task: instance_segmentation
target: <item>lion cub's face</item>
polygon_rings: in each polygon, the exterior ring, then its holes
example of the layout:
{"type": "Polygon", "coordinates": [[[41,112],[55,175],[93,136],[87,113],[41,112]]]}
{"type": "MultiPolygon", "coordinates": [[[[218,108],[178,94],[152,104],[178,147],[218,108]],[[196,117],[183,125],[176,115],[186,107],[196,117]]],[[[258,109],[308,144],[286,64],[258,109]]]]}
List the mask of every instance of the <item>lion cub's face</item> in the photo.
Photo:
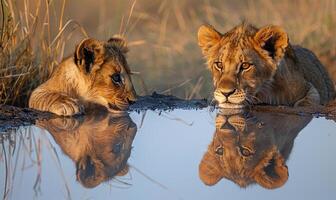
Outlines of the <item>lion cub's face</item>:
{"type": "Polygon", "coordinates": [[[221,107],[228,108],[240,108],[247,104],[257,101],[255,96],[259,92],[266,92],[269,88],[270,84],[277,69],[278,64],[284,55],[285,50],[288,45],[288,41],[287,34],[278,27],[272,26],[258,29],[250,25],[243,24],[222,35],[211,26],[200,26],[198,33],[198,41],[204,55],[206,57],[208,66],[212,73],[215,90],[214,97],[221,107]]]}
{"type": "Polygon", "coordinates": [[[98,112],[100,113],[86,115],[82,118],[58,118],[38,121],[38,125],[49,131],[57,143],[61,148],[63,152],[71,158],[75,164],[76,168],[76,176],[78,181],[84,186],[90,188],[95,187],[101,183],[112,179],[117,176],[123,176],[128,173],[128,169],[127,161],[130,156],[132,147],[132,143],[136,133],[137,129],[136,125],[128,115],[118,116],[114,113],[113,114],[104,112],[98,112]]]}
{"type": "Polygon", "coordinates": [[[294,140],[301,129],[307,125],[311,118],[296,116],[275,115],[271,113],[252,113],[243,115],[230,115],[218,114],[216,118],[216,132],[214,133],[213,140],[209,146],[207,151],[204,155],[199,167],[199,174],[202,181],[208,185],[213,185],[223,178],[229,179],[237,184],[241,187],[246,187],[253,183],[257,183],[262,186],[269,189],[280,187],[288,180],[288,170],[285,162],[288,157],[293,145],[294,140]]]}
{"type": "Polygon", "coordinates": [[[85,96],[86,100],[101,104],[113,110],[123,110],[127,109],[128,105],[136,100],[136,94],[130,76],[131,73],[125,57],[128,50],[124,39],[116,37],[112,37],[108,42],[104,42],[93,39],[85,39],[77,46],[74,58],[75,63],[86,76],[84,85],[79,85],[79,87],[85,87],[87,91],[83,96],[85,96]]]}

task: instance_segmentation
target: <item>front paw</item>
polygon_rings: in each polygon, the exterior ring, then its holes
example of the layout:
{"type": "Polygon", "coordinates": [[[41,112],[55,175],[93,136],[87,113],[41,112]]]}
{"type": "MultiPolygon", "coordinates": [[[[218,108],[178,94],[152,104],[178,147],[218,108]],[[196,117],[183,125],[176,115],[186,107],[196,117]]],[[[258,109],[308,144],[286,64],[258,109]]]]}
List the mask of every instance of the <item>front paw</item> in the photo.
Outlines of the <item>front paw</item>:
{"type": "Polygon", "coordinates": [[[82,118],[80,117],[57,117],[59,118],[54,118],[47,120],[37,120],[36,125],[45,129],[49,131],[50,132],[55,132],[70,131],[74,131],[79,128],[79,127],[82,123],[82,118]]]}
{"type": "Polygon", "coordinates": [[[71,98],[64,98],[59,101],[56,102],[51,106],[49,111],[61,116],[71,116],[81,114],[85,113],[84,112],[84,106],[79,104],[78,100],[71,98]]]}
{"type": "Polygon", "coordinates": [[[305,107],[313,105],[315,103],[312,103],[308,98],[304,98],[298,101],[294,104],[294,107],[305,107]]]}

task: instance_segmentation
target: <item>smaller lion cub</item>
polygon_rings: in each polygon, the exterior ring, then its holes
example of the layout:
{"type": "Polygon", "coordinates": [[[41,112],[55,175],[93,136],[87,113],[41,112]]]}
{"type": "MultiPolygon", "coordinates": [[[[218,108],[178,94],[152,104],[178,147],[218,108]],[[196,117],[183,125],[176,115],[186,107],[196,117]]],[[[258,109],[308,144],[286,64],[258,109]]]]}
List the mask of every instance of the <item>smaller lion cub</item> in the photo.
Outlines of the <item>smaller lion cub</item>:
{"type": "Polygon", "coordinates": [[[130,76],[131,72],[125,57],[128,50],[125,40],[118,36],[114,36],[106,42],[101,41],[90,38],[82,40],[76,47],[74,55],[63,60],[53,73],[51,78],[34,90],[31,95],[29,101],[29,107],[39,110],[51,112],[61,116],[69,116],[82,113],[88,102],[105,106],[108,110],[117,111],[122,111],[127,109],[130,103],[136,101],[136,94],[130,76]]]}
{"type": "Polygon", "coordinates": [[[334,85],[327,72],[314,53],[309,50],[299,46],[291,46],[287,33],[281,27],[272,25],[258,28],[246,23],[242,23],[224,34],[221,33],[213,27],[209,25],[204,25],[199,28],[198,35],[198,43],[207,61],[208,67],[212,73],[214,86],[214,97],[221,108],[236,108],[240,109],[247,105],[260,104],[276,105],[301,106],[316,104],[326,104],[335,97],[334,85]]]}

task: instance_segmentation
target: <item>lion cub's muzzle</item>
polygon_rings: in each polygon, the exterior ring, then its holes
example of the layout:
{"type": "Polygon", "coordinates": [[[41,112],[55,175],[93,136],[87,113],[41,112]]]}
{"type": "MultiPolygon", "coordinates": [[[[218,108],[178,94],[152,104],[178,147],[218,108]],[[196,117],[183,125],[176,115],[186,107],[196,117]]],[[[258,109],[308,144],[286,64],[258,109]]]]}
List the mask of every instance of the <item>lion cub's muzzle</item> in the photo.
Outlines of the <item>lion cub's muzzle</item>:
{"type": "Polygon", "coordinates": [[[127,96],[119,99],[117,99],[112,103],[113,102],[108,103],[108,107],[110,111],[115,112],[122,111],[126,111],[129,107],[131,105],[135,103],[137,99],[137,96],[134,90],[130,92],[129,92],[127,96]]]}
{"type": "Polygon", "coordinates": [[[246,96],[244,91],[239,89],[233,88],[227,89],[229,88],[217,88],[214,93],[214,97],[215,99],[218,103],[220,108],[228,108],[239,109],[244,107],[244,103],[246,96]]]}
{"type": "Polygon", "coordinates": [[[219,130],[230,130],[237,133],[242,132],[246,129],[246,120],[243,114],[236,114],[230,115],[232,114],[227,115],[222,113],[220,109],[220,114],[217,115],[216,120],[216,129],[219,130]]]}
{"type": "Polygon", "coordinates": [[[134,104],[137,100],[137,96],[134,90],[133,88],[133,90],[130,94],[126,99],[129,105],[130,105],[134,104]]]}

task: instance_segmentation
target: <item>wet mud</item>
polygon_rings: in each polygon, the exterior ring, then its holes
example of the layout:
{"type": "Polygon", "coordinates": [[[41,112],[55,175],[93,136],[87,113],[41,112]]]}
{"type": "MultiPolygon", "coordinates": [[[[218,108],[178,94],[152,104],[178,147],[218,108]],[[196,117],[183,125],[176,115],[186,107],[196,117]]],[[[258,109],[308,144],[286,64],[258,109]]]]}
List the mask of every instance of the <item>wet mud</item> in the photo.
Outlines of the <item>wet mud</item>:
{"type": "MultiPolygon", "coordinates": [[[[206,99],[199,99],[185,100],[169,95],[164,95],[158,94],[154,92],[152,95],[143,96],[139,97],[138,101],[130,106],[128,112],[139,112],[149,110],[154,110],[167,111],[175,109],[201,109],[207,107],[208,103],[206,99]]],[[[36,120],[55,118],[59,117],[51,113],[46,112],[42,112],[32,109],[26,108],[22,108],[6,105],[0,105],[0,133],[10,129],[21,126],[26,126],[34,124],[36,120]]]]}
{"type": "MultiPolygon", "coordinates": [[[[164,95],[158,94],[154,92],[152,95],[150,95],[139,97],[138,101],[129,107],[129,112],[139,112],[149,110],[169,111],[176,109],[201,109],[205,108],[209,106],[209,102],[205,99],[197,99],[187,100],[181,99],[177,97],[169,95],[164,95]]],[[[22,108],[5,105],[0,105],[0,132],[4,132],[8,130],[13,129],[20,126],[26,126],[34,124],[36,120],[45,119],[56,118],[57,116],[51,113],[46,112],[42,112],[27,108],[22,108]]],[[[259,105],[248,108],[248,109],[257,111],[262,112],[271,112],[288,114],[303,115],[301,116],[310,115],[316,117],[324,117],[335,121],[336,117],[336,101],[334,101],[325,106],[298,107],[276,106],[266,106],[259,105]]]]}

